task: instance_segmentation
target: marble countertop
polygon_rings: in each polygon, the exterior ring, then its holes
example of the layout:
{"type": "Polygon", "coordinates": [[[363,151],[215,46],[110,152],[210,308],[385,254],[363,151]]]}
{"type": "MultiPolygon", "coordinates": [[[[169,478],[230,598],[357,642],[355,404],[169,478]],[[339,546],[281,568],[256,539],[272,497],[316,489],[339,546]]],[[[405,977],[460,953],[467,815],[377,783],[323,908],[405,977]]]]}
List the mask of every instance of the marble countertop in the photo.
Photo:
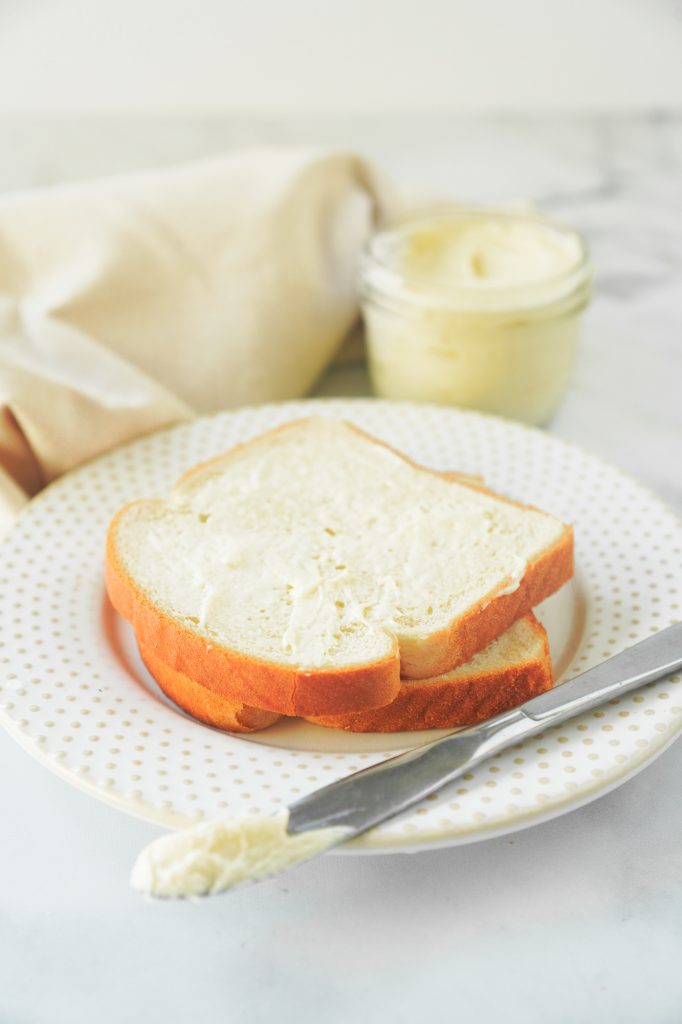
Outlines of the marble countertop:
{"type": "MultiPolygon", "coordinates": [[[[138,849],[160,831],[100,804],[47,772],[2,733],[0,737],[0,805],[5,823],[0,853],[0,1022],[49,1024],[132,1021],[196,1021],[396,1022],[448,1016],[484,1022],[563,1024],[674,1024],[682,1015],[682,804],[679,798],[682,744],[676,744],[636,779],[578,811],[521,833],[468,846],[407,856],[328,856],[254,888],[195,905],[148,904],[127,888],[128,870],[138,849]]],[[[531,201],[579,228],[590,241],[598,283],[574,383],[550,430],[623,467],[682,512],[682,231],[682,118],[672,116],[451,118],[439,117],[296,119],[144,118],[4,119],[0,189],[18,188],[211,154],[243,144],[302,141],[353,147],[376,159],[394,178],[415,188],[468,201],[531,201]]],[[[317,394],[367,394],[364,369],[334,368],[318,385],[317,394]]]]}

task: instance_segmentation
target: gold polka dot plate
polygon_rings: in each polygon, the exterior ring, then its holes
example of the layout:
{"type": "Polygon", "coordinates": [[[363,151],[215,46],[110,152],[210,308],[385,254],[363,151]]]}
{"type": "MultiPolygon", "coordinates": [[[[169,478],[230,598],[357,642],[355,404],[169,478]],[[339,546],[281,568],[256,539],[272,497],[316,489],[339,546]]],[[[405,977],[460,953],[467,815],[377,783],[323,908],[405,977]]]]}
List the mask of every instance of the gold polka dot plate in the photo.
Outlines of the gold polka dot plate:
{"type": "MultiPolygon", "coordinates": [[[[129,626],[116,616],[106,598],[103,577],[104,536],[110,519],[123,503],[134,498],[166,496],[173,482],[189,467],[283,422],[314,413],[350,420],[428,466],[482,475],[494,490],[547,510],[575,526],[576,578],[537,610],[548,631],[558,684],[678,619],[682,573],[682,528],[677,518],[639,484],[598,459],[538,430],[472,412],[370,400],[312,400],[249,408],[205,418],[149,436],[110,453],[55,482],[26,507],[2,546],[0,592],[0,720],[28,751],[72,783],[120,809],[175,828],[209,816],[274,811],[307,792],[394,753],[434,738],[437,734],[351,735],[290,719],[252,736],[229,735],[192,720],[162,695],[140,661],[129,626]]],[[[383,824],[350,845],[359,851],[406,850],[469,842],[513,831],[568,811],[621,784],[663,751],[682,729],[682,686],[677,675],[622,697],[505,751],[406,813],[383,824]]]]}

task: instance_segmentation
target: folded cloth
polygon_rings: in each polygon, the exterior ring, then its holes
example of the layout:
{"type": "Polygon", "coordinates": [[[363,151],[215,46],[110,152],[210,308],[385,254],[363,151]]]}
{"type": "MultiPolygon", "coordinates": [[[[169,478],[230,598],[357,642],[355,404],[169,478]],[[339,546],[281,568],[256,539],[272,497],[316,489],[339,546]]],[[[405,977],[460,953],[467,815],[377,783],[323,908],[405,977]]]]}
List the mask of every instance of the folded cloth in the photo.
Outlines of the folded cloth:
{"type": "Polygon", "coordinates": [[[396,201],[391,189],[366,162],[354,155],[299,148],[249,150],[232,156],[159,171],[0,197],[0,531],[29,497],[55,477],[84,460],[150,430],[200,414],[244,404],[303,396],[327,365],[357,318],[356,268],[359,251],[373,228],[392,216],[396,201]]]}

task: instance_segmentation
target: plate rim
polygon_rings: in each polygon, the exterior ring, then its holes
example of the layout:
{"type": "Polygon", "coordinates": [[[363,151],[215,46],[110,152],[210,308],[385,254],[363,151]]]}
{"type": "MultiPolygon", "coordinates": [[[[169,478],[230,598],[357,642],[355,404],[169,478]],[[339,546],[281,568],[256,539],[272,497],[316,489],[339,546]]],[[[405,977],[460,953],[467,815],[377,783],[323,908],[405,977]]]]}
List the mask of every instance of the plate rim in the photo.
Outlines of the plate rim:
{"type": "MultiPolygon", "coordinates": [[[[445,836],[441,833],[421,833],[418,839],[411,840],[410,836],[386,837],[371,829],[330,852],[340,855],[411,853],[469,845],[526,830],[582,808],[617,789],[643,771],[673,745],[682,732],[682,719],[678,726],[662,735],[661,743],[642,752],[641,756],[628,764],[627,770],[596,779],[583,788],[578,796],[571,792],[547,806],[543,805],[515,816],[503,825],[488,825],[478,822],[453,835],[445,836]]],[[[90,780],[87,775],[81,775],[63,767],[61,761],[42,753],[41,745],[21,731],[10,717],[0,710],[0,722],[11,737],[24,750],[53,774],[82,792],[95,797],[101,802],[134,818],[175,831],[190,827],[205,819],[201,816],[187,816],[121,795],[90,780]]]]}

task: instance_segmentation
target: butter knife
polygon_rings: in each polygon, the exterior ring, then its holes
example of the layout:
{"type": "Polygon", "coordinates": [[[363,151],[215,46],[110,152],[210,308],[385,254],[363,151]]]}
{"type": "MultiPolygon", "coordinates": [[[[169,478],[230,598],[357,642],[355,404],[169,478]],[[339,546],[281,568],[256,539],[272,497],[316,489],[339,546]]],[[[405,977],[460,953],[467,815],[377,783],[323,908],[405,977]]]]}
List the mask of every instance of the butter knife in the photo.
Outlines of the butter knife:
{"type": "Polygon", "coordinates": [[[660,678],[682,667],[682,625],[682,621],[657,633],[576,677],[508,712],[501,714],[474,727],[461,730],[360,771],[311,793],[290,805],[287,831],[294,835],[317,829],[336,827],[342,829],[337,845],[357,836],[383,821],[400,813],[457,778],[495,753],[635,688],[660,678]]]}
{"type": "Polygon", "coordinates": [[[180,897],[218,892],[272,875],[351,839],[403,811],[503,749],[682,667],[682,622],[652,636],[569,681],[513,709],[472,728],[460,730],[351,775],[303,797],[272,818],[257,818],[246,821],[217,819],[156,840],[138,857],[131,879],[133,886],[154,895],[180,897]]]}

